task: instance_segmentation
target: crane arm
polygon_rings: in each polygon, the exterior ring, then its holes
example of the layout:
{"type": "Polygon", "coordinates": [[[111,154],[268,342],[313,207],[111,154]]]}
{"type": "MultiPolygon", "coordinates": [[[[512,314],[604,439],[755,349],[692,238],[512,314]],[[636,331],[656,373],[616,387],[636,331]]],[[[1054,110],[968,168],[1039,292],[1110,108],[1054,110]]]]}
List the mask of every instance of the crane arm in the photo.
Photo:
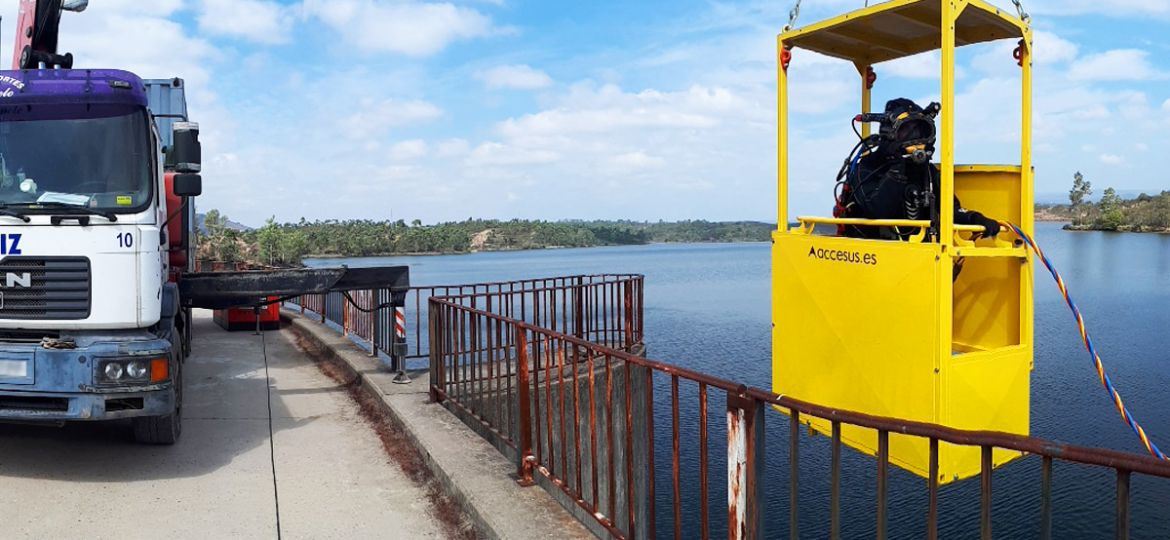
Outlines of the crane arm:
{"type": "Polygon", "coordinates": [[[62,11],[82,12],[88,7],[88,0],[21,0],[13,57],[13,69],[34,69],[42,63],[49,66],[58,66],[68,69],[72,67],[73,59],[72,54],[61,55],[57,53],[60,21],[62,11]]]}

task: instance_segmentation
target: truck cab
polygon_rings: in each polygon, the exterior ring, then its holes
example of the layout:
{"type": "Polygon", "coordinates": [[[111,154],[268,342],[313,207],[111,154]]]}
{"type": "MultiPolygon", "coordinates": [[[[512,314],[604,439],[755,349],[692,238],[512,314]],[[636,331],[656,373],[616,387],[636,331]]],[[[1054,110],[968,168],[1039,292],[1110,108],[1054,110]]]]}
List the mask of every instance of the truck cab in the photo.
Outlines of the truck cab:
{"type": "Polygon", "coordinates": [[[182,99],[181,80],[145,82],[136,75],[121,70],[29,69],[0,72],[0,421],[60,422],[133,418],[136,439],[146,443],[174,443],[181,431],[182,363],[189,341],[189,310],[181,309],[176,279],[190,259],[192,210],[188,197],[199,194],[197,126],[186,122],[185,105],[177,115],[172,101],[182,99]],[[150,96],[163,111],[157,119],[151,109],[150,96]]]}

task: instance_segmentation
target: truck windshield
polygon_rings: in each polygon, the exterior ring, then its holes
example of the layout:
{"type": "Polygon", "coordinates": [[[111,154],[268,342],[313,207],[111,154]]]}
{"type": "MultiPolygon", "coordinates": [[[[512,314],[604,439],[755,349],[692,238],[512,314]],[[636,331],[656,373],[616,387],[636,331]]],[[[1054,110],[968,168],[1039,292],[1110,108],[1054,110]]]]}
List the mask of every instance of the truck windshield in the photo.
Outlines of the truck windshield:
{"type": "Polygon", "coordinates": [[[136,212],[151,199],[152,162],[155,158],[145,111],[136,111],[125,115],[99,118],[19,121],[0,122],[0,206],[26,206],[35,208],[38,203],[59,210],[61,205],[77,206],[120,213],[136,212]]]}

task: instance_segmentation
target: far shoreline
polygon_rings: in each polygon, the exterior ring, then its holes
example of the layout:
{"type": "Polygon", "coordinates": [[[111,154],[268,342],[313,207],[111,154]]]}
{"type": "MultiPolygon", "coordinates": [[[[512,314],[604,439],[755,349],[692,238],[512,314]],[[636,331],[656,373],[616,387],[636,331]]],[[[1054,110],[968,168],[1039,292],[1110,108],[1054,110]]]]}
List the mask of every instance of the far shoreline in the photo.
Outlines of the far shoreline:
{"type": "Polygon", "coordinates": [[[529,248],[479,250],[467,251],[435,252],[417,252],[362,255],[349,255],[329,254],[325,255],[309,254],[303,256],[302,260],[314,259],[321,260],[350,259],[384,258],[403,257],[428,257],[466,255],[485,253],[504,253],[534,251],[544,251],[574,249],[584,249],[673,245],[722,245],[745,244],[767,244],[771,241],[740,240],[723,242],[714,241],[704,242],[651,242],[643,244],[618,244],[574,247],[560,246],[553,246],[529,248]]]}

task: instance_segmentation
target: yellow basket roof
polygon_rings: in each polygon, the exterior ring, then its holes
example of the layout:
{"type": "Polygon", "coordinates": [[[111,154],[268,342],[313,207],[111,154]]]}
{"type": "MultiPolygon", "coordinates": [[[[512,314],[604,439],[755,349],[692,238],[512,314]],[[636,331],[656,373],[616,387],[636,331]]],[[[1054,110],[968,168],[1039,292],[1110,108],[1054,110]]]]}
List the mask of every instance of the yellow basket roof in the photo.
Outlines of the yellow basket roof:
{"type": "MultiPolygon", "coordinates": [[[[780,38],[785,44],[853,62],[860,65],[872,65],[941,48],[941,3],[949,0],[889,0],[889,1],[781,34],[780,38]]],[[[1004,39],[1024,37],[1028,25],[1014,15],[989,4],[983,0],[969,0],[956,23],[956,47],[1004,39]]]]}

